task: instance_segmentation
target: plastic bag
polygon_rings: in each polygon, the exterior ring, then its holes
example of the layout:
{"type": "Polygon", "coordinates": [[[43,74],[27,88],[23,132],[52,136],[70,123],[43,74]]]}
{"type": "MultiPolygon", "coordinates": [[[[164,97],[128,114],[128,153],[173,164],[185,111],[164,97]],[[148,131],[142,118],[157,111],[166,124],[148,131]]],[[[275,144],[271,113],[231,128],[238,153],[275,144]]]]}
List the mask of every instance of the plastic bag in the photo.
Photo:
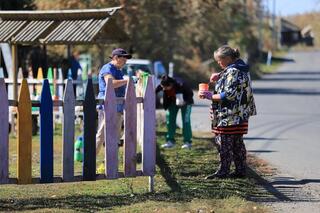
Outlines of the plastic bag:
{"type": "Polygon", "coordinates": [[[181,107],[182,106],[186,105],[185,104],[185,102],[183,98],[183,94],[181,93],[177,94],[176,95],[176,105],[181,107]]]}

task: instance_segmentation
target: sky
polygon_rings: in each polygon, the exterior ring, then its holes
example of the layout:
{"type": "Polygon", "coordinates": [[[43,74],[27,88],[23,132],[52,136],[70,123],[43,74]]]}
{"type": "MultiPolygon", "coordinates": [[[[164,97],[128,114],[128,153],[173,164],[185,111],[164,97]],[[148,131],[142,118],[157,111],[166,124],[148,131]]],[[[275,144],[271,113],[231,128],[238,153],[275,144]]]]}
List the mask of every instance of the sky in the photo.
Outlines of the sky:
{"type": "Polygon", "coordinates": [[[273,12],[273,2],[275,1],[276,9],[276,14],[278,15],[285,16],[308,12],[316,11],[320,12],[320,0],[266,0],[262,0],[263,4],[267,6],[268,4],[269,11],[273,12]]]}

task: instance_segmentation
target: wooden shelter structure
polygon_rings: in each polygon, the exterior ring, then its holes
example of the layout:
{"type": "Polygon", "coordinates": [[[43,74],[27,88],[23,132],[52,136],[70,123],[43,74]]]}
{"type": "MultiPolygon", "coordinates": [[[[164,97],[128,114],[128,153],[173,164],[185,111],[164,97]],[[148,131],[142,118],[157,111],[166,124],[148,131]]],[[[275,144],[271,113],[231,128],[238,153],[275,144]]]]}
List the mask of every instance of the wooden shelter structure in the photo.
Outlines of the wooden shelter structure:
{"type": "Polygon", "coordinates": [[[17,45],[55,45],[59,44],[64,45],[89,44],[99,44],[108,43],[116,41],[120,42],[125,41],[128,37],[126,33],[117,25],[114,17],[122,7],[111,7],[113,8],[76,10],[26,11],[0,11],[0,43],[9,43],[11,46],[13,67],[12,65],[13,79],[13,99],[17,101],[17,73],[18,69],[17,56],[17,45]]]}
{"type": "Polygon", "coordinates": [[[281,18],[280,20],[280,24],[281,40],[280,38],[281,45],[291,46],[300,42],[301,40],[301,30],[298,26],[293,23],[292,23],[285,19],[281,18]]]}

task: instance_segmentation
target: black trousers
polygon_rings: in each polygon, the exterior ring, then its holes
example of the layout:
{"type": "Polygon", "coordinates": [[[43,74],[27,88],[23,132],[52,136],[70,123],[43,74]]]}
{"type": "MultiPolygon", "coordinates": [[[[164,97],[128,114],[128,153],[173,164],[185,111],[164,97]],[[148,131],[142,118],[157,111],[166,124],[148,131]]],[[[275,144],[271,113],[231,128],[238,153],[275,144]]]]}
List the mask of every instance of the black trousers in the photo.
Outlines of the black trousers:
{"type": "Polygon", "coordinates": [[[220,159],[220,165],[218,170],[217,173],[222,174],[229,174],[232,161],[234,162],[235,166],[235,172],[238,174],[245,174],[246,172],[246,150],[245,145],[243,141],[243,135],[235,134],[217,134],[214,142],[218,150],[220,159]]]}

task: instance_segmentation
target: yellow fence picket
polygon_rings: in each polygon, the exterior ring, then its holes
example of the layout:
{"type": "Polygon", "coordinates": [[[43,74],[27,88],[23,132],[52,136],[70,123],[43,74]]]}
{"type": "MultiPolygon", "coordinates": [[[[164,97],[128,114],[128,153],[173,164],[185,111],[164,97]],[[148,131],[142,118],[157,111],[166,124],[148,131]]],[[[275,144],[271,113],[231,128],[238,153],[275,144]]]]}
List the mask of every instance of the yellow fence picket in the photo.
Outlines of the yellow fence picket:
{"type": "Polygon", "coordinates": [[[18,106],[18,141],[17,150],[18,156],[17,167],[17,176],[19,184],[27,184],[32,182],[32,160],[31,156],[32,148],[32,123],[31,106],[30,95],[27,80],[23,79],[20,91],[18,106]]]}

